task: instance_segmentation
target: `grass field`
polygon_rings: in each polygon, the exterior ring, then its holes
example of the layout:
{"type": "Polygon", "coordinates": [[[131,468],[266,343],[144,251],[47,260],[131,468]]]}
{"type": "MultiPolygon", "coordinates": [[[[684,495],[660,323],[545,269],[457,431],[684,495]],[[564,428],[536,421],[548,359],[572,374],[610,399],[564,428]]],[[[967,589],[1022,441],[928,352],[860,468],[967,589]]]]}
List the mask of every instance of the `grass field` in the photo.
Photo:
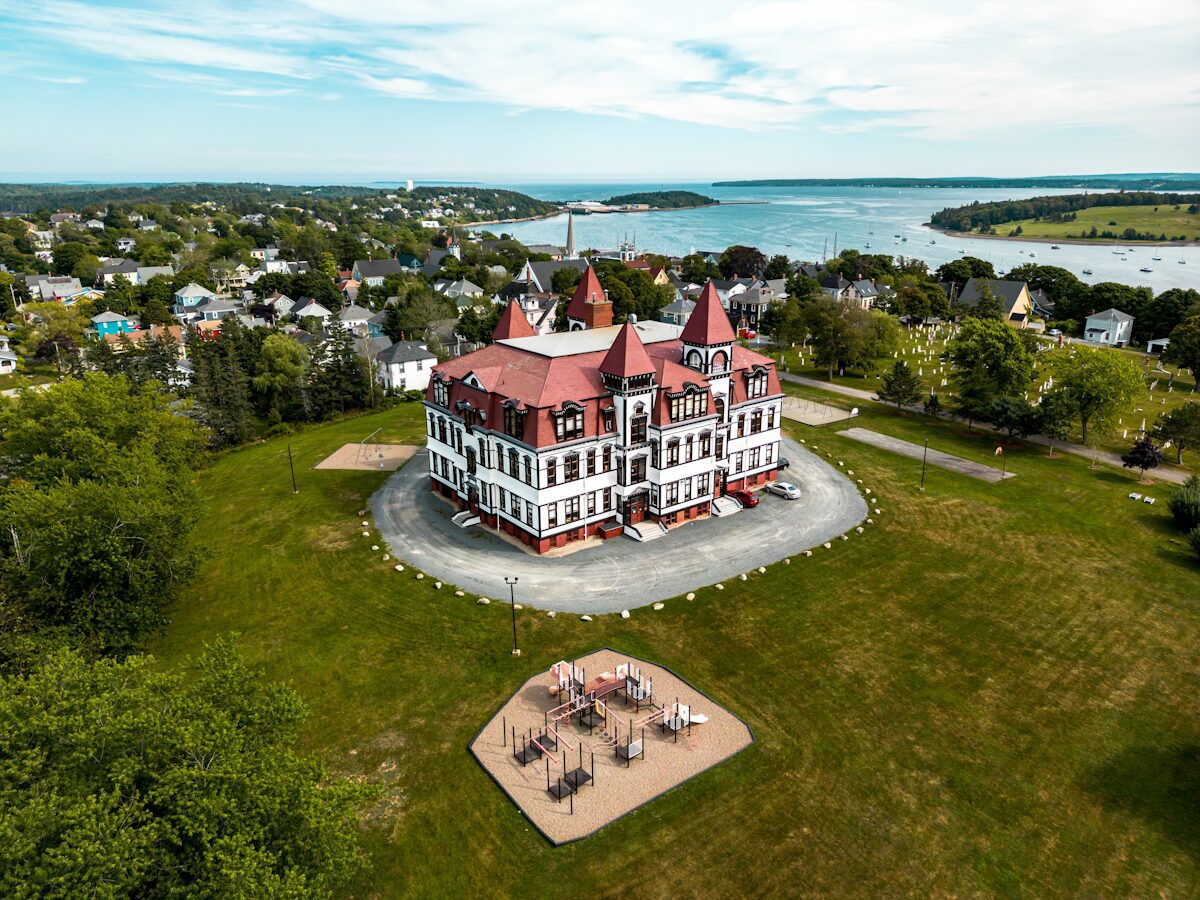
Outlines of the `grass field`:
{"type": "MultiPolygon", "coordinates": [[[[1052,222],[1033,219],[1015,221],[994,225],[998,236],[1006,236],[1019,225],[1022,229],[1021,238],[1069,238],[1079,239],[1087,234],[1093,226],[1101,233],[1107,230],[1119,235],[1127,228],[1133,227],[1139,233],[1150,232],[1157,236],[1166,233],[1168,241],[1182,235],[1188,240],[1200,239],[1200,215],[1188,213],[1186,205],[1177,209],[1170,205],[1164,204],[1158,207],[1140,206],[1095,207],[1078,211],[1076,220],[1071,222],[1052,222]]],[[[1119,243],[1142,243],[1119,239],[1119,243]]],[[[1098,239],[1109,243],[1114,242],[1112,238],[1098,239]]]]}
{"type": "MultiPolygon", "coordinates": [[[[849,895],[1194,895],[1200,885],[1200,677],[1200,568],[1169,529],[1166,509],[1127,501],[1132,477],[1024,447],[1012,450],[1008,465],[1019,477],[994,486],[931,468],[923,493],[918,492],[919,464],[800,425],[793,433],[851,466],[881,498],[882,516],[865,534],[740,581],[622,619],[518,613],[523,657],[509,656],[509,608],[483,607],[394,570],[361,534],[356,515],[383,479],[378,473],[309,469],[335,447],[385,426],[386,440],[420,439],[420,406],[411,405],[291,436],[301,492],[292,495],[282,437],[225,455],[202,474],[206,563],[152,650],[171,665],[223,633],[238,631],[247,658],[295,686],[312,710],[303,741],[337,770],[381,781],[388,793],[363,821],[373,868],[356,887],[359,896],[510,896],[558,891],[601,896],[727,896],[754,893],[849,895]],[[554,850],[533,831],[465,751],[468,741],[520,681],[554,662],[605,644],[670,666],[752,725],[758,742],[738,757],[579,844],[554,850]]],[[[962,437],[958,426],[870,409],[855,423],[991,462],[991,441],[962,437]]]]}
{"type": "MultiPolygon", "coordinates": [[[[1158,358],[1139,351],[1125,349],[1111,351],[1124,353],[1142,369],[1147,393],[1129,406],[1115,430],[1103,435],[1089,434],[1089,441],[1104,451],[1127,453],[1144,419],[1148,428],[1152,428],[1159,415],[1190,401],[1200,401],[1200,394],[1193,391],[1195,381],[1188,371],[1173,365],[1160,365],[1158,358]]],[[[945,409],[952,408],[955,394],[951,367],[938,359],[945,349],[945,327],[932,342],[926,342],[926,336],[920,329],[905,329],[901,359],[906,360],[927,391],[936,388],[945,409]]],[[[875,371],[848,370],[844,375],[835,371],[833,383],[872,392],[878,390],[880,374],[891,369],[896,360],[889,356],[876,361],[875,371]]],[[[823,381],[827,380],[828,370],[813,367],[810,355],[793,350],[783,354],[777,352],[770,354],[792,373],[823,381]]],[[[1185,452],[1183,470],[1200,473],[1200,453],[1185,452]]],[[[1165,462],[1173,465],[1175,458],[1173,450],[1167,449],[1165,462]]],[[[1071,440],[1080,441],[1081,431],[1077,424],[1071,436],[1071,440]]],[[[1035,386],[1044,382],[1045,374],[1035,377],[1035,386]]],[[[1028,395],[1031,401],[1038,396],[1035,389],[1028,395]]]]}

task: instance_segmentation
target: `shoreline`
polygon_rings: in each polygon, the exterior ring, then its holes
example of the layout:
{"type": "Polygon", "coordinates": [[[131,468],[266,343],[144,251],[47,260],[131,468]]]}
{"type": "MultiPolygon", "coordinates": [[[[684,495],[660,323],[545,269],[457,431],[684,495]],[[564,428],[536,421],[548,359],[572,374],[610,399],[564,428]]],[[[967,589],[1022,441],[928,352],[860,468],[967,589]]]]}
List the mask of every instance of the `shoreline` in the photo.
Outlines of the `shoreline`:
{"type": "MultiPolygon", "coordinates": [[[[736,205],[769,205],[770,201],[762,200],[745,200],[743,201],[721,201],[693,206],[681,207],[657,207],[645,209],[612,209],[601,211],[589,211],[579,210],[580,215],[607,215],[636,214],[658,212],[676,212],[736,205]]],[[[519,218],[480,221],[476,222],[457,223],[462,227],[470,227],[509,224],[553,218],[569,211],[569,207],[564,206],[556,211],[535,216],[519,218]]]]}
{"type": "Polygon", "coordinates": [[[1193,247],[1200,246],[1200,239],[1184,241],[1154,241],[1126,240],[1106,238],[1101,239],[1036,237],[1022,235],[1016,236],[955,231],[925,221],[921,226],[956,238],[981,239],[1052,244],[1066,244],[1082,246],[1142,246],[1151,247],[1160,246],[1193,247]]]}

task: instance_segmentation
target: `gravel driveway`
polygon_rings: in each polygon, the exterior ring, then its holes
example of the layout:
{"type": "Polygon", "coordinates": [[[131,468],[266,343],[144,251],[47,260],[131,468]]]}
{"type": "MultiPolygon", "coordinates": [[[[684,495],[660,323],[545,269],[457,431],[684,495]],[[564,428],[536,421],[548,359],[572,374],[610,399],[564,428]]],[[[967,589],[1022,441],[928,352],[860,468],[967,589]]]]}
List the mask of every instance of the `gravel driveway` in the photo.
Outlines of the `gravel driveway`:
{"type": "Polygon", "coordinates": [[[712,517],[680,526],[655,541],[640,543],[623,536],[560,558],[535,557],[478,526],[462,530],[451,522],[452,508],[429,491],[427,451],[421,450],[370,498],[375,523],[396,557],[430,575],[467,592],[495,599],[508,599],[504,576],[518,576],[517,601],[529,607],[573,613],[602,614],[640,607],[722,581],[821,544],[853,528],[867,516],[867,505],[854,484],[837,470],[785,436],[783,450],[791,464],[784,479],[799,485],[804,496],[795,502],[764,494],[760,505],[723,518],[712,517]]]}

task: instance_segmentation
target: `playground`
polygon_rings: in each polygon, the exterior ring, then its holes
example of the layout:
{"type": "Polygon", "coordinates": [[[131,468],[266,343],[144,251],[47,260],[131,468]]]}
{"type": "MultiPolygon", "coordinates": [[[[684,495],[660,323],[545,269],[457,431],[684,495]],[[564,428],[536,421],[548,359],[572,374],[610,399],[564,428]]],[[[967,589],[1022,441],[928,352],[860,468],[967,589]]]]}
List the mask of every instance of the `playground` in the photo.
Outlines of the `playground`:
{"type": "MultiPolygon", "coordinates": [[[[571,661],[562,661],[526,681],[481,729],[469,747],[478,762],[544,837],[556,845],[582,839],[747,748],[755,740],[748,726],[670,670],[606,648],[571,661]]],[[[709,797],[706,804],[721,800],[709,797]]]]}
{"type": "Polygon", "coordinates": [[[845,423],[858,414],[856,409],[849,411],[810,399],[793,396],[788,396],[783,399],[782,415],[786,418],[811,426],[817,427],[832,423],[845,423]]]}
{"type": "Polygon", "coordinates": [[[421,448],[410,444],[393,444],[354,442],[343,445],[319,463],[314,468],[321,469],[395,471],[411,458],[421,448]]]}

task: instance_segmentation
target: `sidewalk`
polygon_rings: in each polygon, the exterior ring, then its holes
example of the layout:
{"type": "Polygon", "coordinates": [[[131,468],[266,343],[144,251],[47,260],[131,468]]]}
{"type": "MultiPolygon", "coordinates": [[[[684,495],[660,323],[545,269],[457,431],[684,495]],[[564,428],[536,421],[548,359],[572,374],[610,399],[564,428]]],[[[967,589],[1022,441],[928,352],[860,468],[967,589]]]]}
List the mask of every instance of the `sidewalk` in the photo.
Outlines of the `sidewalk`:
{"type": "MultiPolygon", "coordinates": [[[[844,396],[877,403],[874,392],[781,372],[779,376],[782,380],[844,396]]],[[[1073,442],[1053,441],[1054,450],[1064,452],[1124,469],[1119,454],[1095,450],[1073,442]]],[[[1154,478],[1180,485],[1189,477],[1189,473],[1172,469],[1158,468],[1152,471],[1154,478]]],[[[1049,448],[1052,442],[1046,436],[1032,435],[1022,439],[1030,443],[1049,448]]],[[[1002,436],[1002,431],[984,423],[977,422],[973,424],[973,428],[1002,436]]],[[[923,414],[923,406],[911,405],[902,408],[908,411],[923,414]]]]}

